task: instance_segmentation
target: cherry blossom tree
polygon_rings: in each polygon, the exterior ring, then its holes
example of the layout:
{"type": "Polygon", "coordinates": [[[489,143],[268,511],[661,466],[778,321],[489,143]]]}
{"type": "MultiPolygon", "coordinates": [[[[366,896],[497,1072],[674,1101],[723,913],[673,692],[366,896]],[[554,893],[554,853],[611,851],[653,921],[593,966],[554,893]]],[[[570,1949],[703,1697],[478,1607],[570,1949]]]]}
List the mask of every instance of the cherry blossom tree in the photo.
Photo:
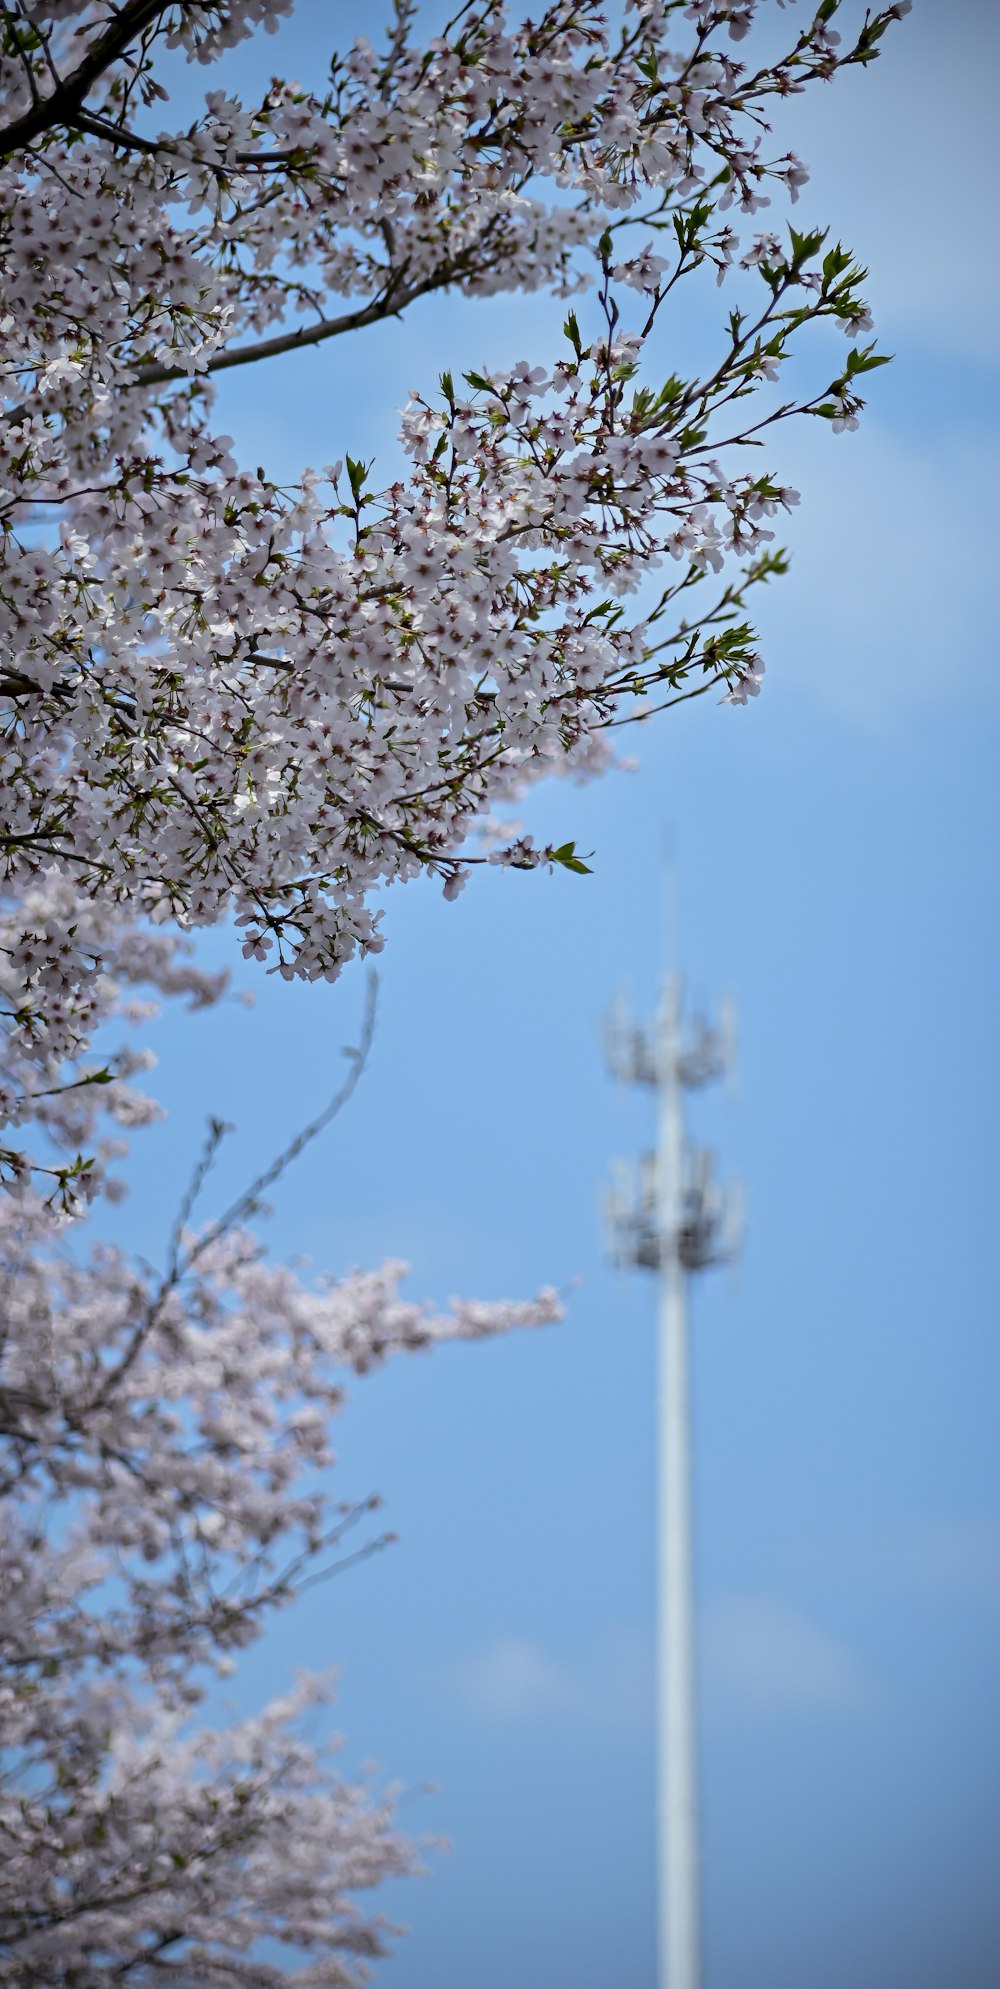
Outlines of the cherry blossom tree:
{"type": "Polygon", "coordinates": [[[356,1894],[419,1865],[417,1849],[394,1829],[391,1802],[367,1786],[338,1778],[324,1750],[303,1739],[301,1716],[325,1695],[325,1680],[304,1676],[289,1696],[224,1729],[191,1720],[208,1687],[302,1589],[384,1544],[369,1525],[377,1500],[336,1504],[329,1491],[330,1423],[342,1404],[344,1372],[364,1373],[395,1354],[545,1323],[560,1315],[554,1292],[527,1304],[456,1303],[443,1315],[401,1297],[402,1263],[309,1286],[285,1267],[269,1265],[247,1224],[263,1193],[348,1099],[368,1053],[374,1009],[339,1096],[217,1220],[195,1232],[189,1221],[225,1128],[213,1122],[159,1275],[105,1244],[86,1259],[70,1248],[37,1194],[0,1199],[0,1982],[83,1989],[110,1981],[206,1983],[265,1989],[287,1977],[259,1952],[264,1939],[308,1955],[294,1980],[306,1985],[354,1984],[360,1959],[384,1953],[385,1922],[362,1911],[356,1894]]]}
{"type": "MultiPolygon", "coordinates": [[[[615,725],[718,684],[737,703],[758,691],[762,667],[744,596],[779,568],[771,521],[797,499],[750,448],[794,414],[854,427],[862,374],[879,364],[853,258],[820,230],[758,231],[773,195],[798,196],[806,168],[770,141],[771,105],[874,55],[906,0],[865,16],[842,42],[839,0],[825,0],[776,60],[738,61],[756,6],[640,0],[611,31],[590,0],[552,0],[536,21],[513,26],[493,0],[461,7],[442,34],[421,43],[410,0],[401,0],[381,49],[360,38],[318,92],[276,81],[250,106],[224,90],[225,51],[289,11],[292,1],[8,0],[0,8],[4,118],[0,133],[3,383],[2,767],[7,802],[2,844],[8,893],[55,892],[59,909],[13,920],[3,958],[16,1069],[3,1100],[12,1119],[81,1074],[107,968],[141,921],[195,927],[235,918],[246,950],[283,976],[334,979],[351,956],[381,947],[379,891],[429,870],[455,896],[474,862],[578,864],[573,845],[540,848],[521,835],[477,848],[474,831],[543,774],[599,769],[615,725]],[[216,376],[236,366],[279,367],[281,358],[409,311],[438,289],[478,296],[538,288],[579,295],[556,364],[444,372],[435,390],[414,391],[402,419],[410,475],[380,490],[371,465],[351,456],[306,470],[293,489],[241,464],[212,421],[216,376]],[[663,372],[656,338],[676,288],[707,271],[735,287],[718,348],[696,379],[663,372]],[[779,397],[779,375],[791,344],[822,319],[848,334],[845,364],[807,396],[779,397]],[[161,54],[173,48],[221,74],[200,119],[162,130],[161,54]],[[67,915],[67,890],[88,909],[81,922],[67,915]]],[[[8,1176],[33,1158],[9,1146],[8,1176]]]]}
{"type": "Polygon", "coordinates": [[[590,0],[550,0],[536,21],[511,19],[498,0],[469,0],[436,35],[400,0],[378,47],[359,37],[315,89],[275,80],[250,104],[226,86],[227,51],[292,11],[282,0],[0,0],[0,764],[5,802],[0,833],[0,1180],[0,1440],[0,1685],[4,1714],[0,1815],[0,1981],[40,1989],[170,1981],[235,1989],[354,1983],[385,1934],[356,1895],[416,1861],[379,1792],[343,1781],[302,1732],[318,1683],[225,1730],[195,1712],[206,1691],[303,1585],[375,1544],[362,1506],[331,1504],[329,1430],[348,1373],[405,1350],[553,1319],[557,1300],[432,1312],[401,1297],[399,1265],[314,1286],[267,1262],[251,1227],[269,1183],[346,1100],[368,1053],[371,1013],[344,1092],[230,1209],[198,1229],[193,1211],[224,1129],[213,1126],[158,1274],[104,1244],[86,1255],[81,1219],[90,1199],[118,1197],[123,1135],[158,1113],[136,1081],[153,1059],[131,1037],[161,996],[206,1008],[224,989],[190,949],[198,927],[233,924],[244,952],[283,977],[333,981],[351,957],[379,952],[384,887],[430,873],[453,899],[478,864],[585,869],[572,841],[538,846],[508,812],[545,775],[600,773],[616,728],[713,689],[731,706],[757,696],[764,668],[746,597],[784,569],[774,521],[798,500],[761,451],[793,417],[856,428],[864,375],[881,364],[853,256],[823,229],[789,227],[774,208],[798,198],[807,170],[770,130],[784,98],[872,60],[909,0],[863,14],[828,0],[796,28],[778,0],[779,52],[754,60],[759,0],[631,0],[611,24],[590,0]],[[484,298],[532,289],[562,299],[559,354],[482,371],[460,352],[436,382],[412,386],[400,422],[407,472],[388,485],[337,431],[293,486],[243,463],[214,418],[219,374],[253,364],[277,383],[296,352],[411,313],[434,291],[484,298]],[[680,287],[707,277],[725,293],[718,344],[693,378],[669,370],[670,307],[680,287]],[[846,336],[842,364],[785,393],[785,361],[826,320],[846,336]],[[193,122],[170,121],[166,80],[183,58],[218,75],[193,122]]]}

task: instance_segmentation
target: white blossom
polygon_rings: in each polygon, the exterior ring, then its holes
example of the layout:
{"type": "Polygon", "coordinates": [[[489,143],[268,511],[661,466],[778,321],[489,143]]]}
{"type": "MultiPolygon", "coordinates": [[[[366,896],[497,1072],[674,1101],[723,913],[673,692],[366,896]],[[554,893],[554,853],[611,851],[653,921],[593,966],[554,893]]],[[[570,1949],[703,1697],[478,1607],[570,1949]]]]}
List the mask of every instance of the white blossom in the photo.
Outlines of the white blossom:
{"type": "MultiPolygon", "coordinates": [[[[235,917],[245,953],[284,978],[335,978],[352,955],[380,949],[384,886],[431,870],[447,884],[476,860],[470,830],[544,774],[600,765],[599,737],[657,685],[740,671],[743,653],[657,644],[636,668],[632,601],[668,556],[694,574],[720,575],[732,555],[752,569],[768,545],[759,477],[740,465],[748,419],[731,423],[734,390],[778,377],[790,308],[861,331],[869,321],[849,256],[828,272],[820,234],[801,252],[760,236],[741,259],[766,279],[760,312],[742,321],[721,364],[665,389],[645,358],[652,324],[672,286],[708,265],[723,279],[740,245],[722,207],[752,213],[775,187],[797,192],[805,168],[765,144],[768,101],[876,50],[893,6],[838,43],[819,17],[783,58],[754,72],[738,59],[756,10],[641,1],[618,40],[594,7],[553,0],[536,23],[513,24],[494,0],[421,48],[406,4],[382,52],[363,39],[335,61],[326,95],[277,81],[249,105],[218,81],[194,126],[157,130],[151,108],[170,103],[155,73],[161,43],[223,70],[226,49],[289,10],[243,1],[145,9],[142,60],[130,42],[133,0],[107,25],[97,0],[69,0],[54,11],[26,3],[36,40],[7,20],[2,57],[0,310],[4,313],[0,730],[7,801],[3,848],[13,894],[57,874],[107,911],[100,946],[20,944],[13,1010],[27,1011],[50,1077],[71,1043],[85,1051],[97,977],[138,915],[189,931],[235,917]],[[493,375],[444,376],[440,393],[414,390],[402,420],[410,477],[381,490],[369,465],[305,472],[294,490],[244,466],[212,422],[213,373],[408,310],[429,290],[578,289],[602,269],[584,333],[553,372],[524,357],[493,375]],[[645,297],[646,321],[623,323],[615,285],[645,297]],[[119,88],[132,75],[149,116],[119,88]],[[683,19],[697,45],[674,46],[683,19]]],[[[829,420],[850,428],[860,403],[834,382],[829,420]]]]}

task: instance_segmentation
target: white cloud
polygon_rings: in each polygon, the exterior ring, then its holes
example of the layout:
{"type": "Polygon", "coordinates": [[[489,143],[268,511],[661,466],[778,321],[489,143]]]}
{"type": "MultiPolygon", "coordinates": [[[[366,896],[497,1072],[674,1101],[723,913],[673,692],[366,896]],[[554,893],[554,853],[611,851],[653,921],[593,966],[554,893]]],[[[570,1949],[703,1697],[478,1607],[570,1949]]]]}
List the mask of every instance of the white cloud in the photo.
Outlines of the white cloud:
{"type": "Polygon", "coordinates": [[[804,1615],[782,1603],[757,1595],[730,1595],[708,1604],[702,1620],[702,1655],[708,1703],[757,1711],[797,1709],[852,1710],[866,1703],[871,1690],[852,1652],[804,1615]]]}
{"type": "MultiPolygon", "coordinates": [[[[851,1650],[802,1613],[769,1597],[729,1594],[706,1605],[699,1620],[699,1666],[709,1718],[716,1712],[853,1711],[870,1701],[873,1691],[851,1650]]],[[[500,1724],[554,1719],[604,1727],[652,1727],[655,1696],[655,1658],[651,1641],[644,1633],[616,1631],[571,1663],[555,1658],[531,1637],[511,1634],[498,1638],[453,1669],[447,1682],[474,1717],[500,1724]]]]}
{"type": "Polygon", "coordinates": [[[457,1666],[451,1678],[468,1709],[478,1717],[501,1723],[555,1717],[613,1725],[646,1723],[652,1714],[652,1656],[647,1638],[624,1630],[610,1633],[597,1648],[572,1666],[552,1658],[533,1639],[515,1635],[503,1636],[457,1666]]]}
{"type": "Polygon", "coordinates": [[[869,413],[859,435],[836,439],[818,427],[786,431],[774,459],[803,492],[803,506],[785,537],[792,551],[792,573],[755,606],[772,656],[780,644],[782,688],[879,725],[905,729],[910,709],[989,693],[996,673],[986,593],[992,562],[991,494],[996,465],[991,449],[953,438],[919,441],[890,436],[869,413]]]}
{"type": "Polygon", "coordinates": [[[457,1671],[457,1683],[471,1711],[490,1720],[521,1720],[554,1711],[577,1712],[582,1690],[570,1671],[548,1658],[538,1645],[525,1638],[509,1636],[499,1640],[466,1661],[457,1671]]]}
{"type": "MultiPolygon", "coordinates": [[[[990,132],[995,121],[993,93],[1000,21],[995,6],[980,0],[949,0],[948,7],[920,6],[885,42],[883,58],[868,72],[841,77],[830,92],[811,91],[781,109],[782,144],[800,150],[813,173],[799,208],[807,220],[824,219],[870,266],[873,278],[866,288],[881,333],[919,346],[992,364],[996,356],[995,324],[1000,295],[998,286],[990,132]]],[[[929,392],[940,391],[942,382],[928,381],[929,392]]]]}
{"type": "Polygon", "coordinates": [[[982,1520],[934,1523],[915,1530],[892,1550],[893,1565],[906,1584],[939,1601],[950,1604],[958,1602],[1000,1607],[1000,1518],[982,1520]]]}

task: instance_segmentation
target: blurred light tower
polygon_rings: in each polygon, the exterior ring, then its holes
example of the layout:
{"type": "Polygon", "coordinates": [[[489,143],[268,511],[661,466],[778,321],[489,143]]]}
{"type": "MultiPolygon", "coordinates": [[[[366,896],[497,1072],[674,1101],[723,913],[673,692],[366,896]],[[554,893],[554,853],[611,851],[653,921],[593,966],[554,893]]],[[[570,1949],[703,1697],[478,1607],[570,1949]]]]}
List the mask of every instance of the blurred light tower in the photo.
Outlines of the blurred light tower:
{"type": "Polygon", "coordinates": [[[688,1144],[684,1128],[684,1091],[702,1087],[734,1068],[735,1018],[731,1005],[722,1007],[717,1028],[698,1016],[684,1029],[682,981],[676,974],[665,981],[655,1026],[645,1032],[631,1021],[623,1000],[617,1004],[606,1029],[607,1058],[613,1075],[623,1082],[649,1086],[658,1094],[658,1145],[636,1163],[616,1161],[604,1206],[614,1262],[656,1271],[659,1285],[658,1380],[658,1454],[657,1855],[658,1989],[699,1989],[699,1894],[688,1411],[687,1288],[690,1275],[734,1256],[741,1227],[740,1195],[735,1184],[722,1194],[715,1183],[711,1153],[688,1144]]]}

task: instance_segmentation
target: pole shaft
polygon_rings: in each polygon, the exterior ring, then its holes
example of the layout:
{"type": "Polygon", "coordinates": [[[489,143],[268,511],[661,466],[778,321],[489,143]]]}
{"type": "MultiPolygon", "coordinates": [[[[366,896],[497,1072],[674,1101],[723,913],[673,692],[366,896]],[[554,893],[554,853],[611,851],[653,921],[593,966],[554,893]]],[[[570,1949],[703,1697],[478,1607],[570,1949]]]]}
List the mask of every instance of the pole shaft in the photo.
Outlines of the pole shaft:
{"type": "Polygon", "coordinates": [[[686,1273],[678,1255],[677,1240],[683,1209],[684,1130],[679,1058],[680,986],[676,981],[665,989],[661,1014],[659,1072],[660,1106],[658,1173],[659,1225],[662,1248],[659,1301],[658,1586],[658,1764],[659,1832],[658,1865],[659,1938],[659,1989],[699,1989],[699,1933],[692,1593],[686,1273]]]}

